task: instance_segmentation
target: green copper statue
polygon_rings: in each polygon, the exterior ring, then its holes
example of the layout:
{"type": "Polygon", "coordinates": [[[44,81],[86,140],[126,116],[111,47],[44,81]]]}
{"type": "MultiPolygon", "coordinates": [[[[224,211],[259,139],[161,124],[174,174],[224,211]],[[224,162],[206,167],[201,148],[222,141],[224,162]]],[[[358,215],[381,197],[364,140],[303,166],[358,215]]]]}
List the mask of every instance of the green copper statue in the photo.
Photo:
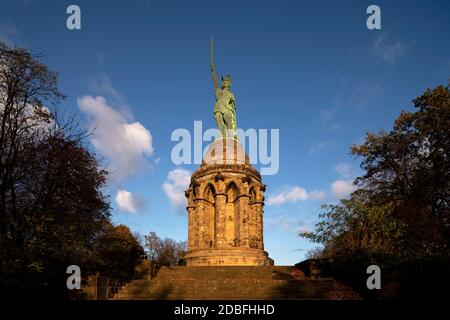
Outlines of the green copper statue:
{"type": "Polygon", "coordinates": [[[236,107],[235,98],[232,92],[230,91],[231,87],[231,76],[221,77],[222,83],[219,89],[218,78],[214,64],[213,40],[211,37],[211,62],[210,67],[212,73],[215,92],[214,117],[217,123],[218,129],[222,136],[223,137],[231,137],[236,138],[236,107]]]}

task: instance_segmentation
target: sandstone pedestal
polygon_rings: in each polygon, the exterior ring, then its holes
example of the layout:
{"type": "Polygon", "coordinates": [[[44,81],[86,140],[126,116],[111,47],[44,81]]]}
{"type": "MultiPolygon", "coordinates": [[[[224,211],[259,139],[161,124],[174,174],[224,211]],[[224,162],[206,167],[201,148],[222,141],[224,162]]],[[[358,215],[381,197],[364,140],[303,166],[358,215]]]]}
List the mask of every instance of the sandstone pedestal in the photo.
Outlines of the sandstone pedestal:
{"type": "Polygon", "coordinates": [[[186,192],[188,200],[188,252],[185,258],[187,266],[264,266],[273,265],[273,261],[264,250],[263,237],[263,211],[265,186],[258,171],[250,165],[249,160],[240,143],[236,139],[228,138],[222,138],[212,143],[199,169],[192,174],[190,186],[186,192]]]}

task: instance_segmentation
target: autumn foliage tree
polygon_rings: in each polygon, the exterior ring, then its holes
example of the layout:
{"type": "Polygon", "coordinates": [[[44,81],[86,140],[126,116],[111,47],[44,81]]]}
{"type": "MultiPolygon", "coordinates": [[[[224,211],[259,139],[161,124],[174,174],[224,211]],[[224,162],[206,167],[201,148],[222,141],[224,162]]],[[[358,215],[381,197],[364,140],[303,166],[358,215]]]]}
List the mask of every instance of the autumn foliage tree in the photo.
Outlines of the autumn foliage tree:
{"type": "Polygon", "coordinates": [[[109,222],[105,222],[104,228],[95,243],[93,253],[96,255],[93,257],[95,270],[109,275],[116,276],[125,277],[132,274],[136,265],[144,251],[140,243],[132,233],[128,227],[122,224],[115,226],[109,222]]]}
{"type": "Polygon", "coordinates": [[[139,253],[140,246],[125,226],[111,226],[109,199],[101,192],[107,181],[107,172],[102,169],[95,155],[83,145],[86,133],[73,118],[58,117],[58,106],[65,96],[57,89],[57,74],[50,70],[25,49],[11,48],[0,41],[0,275],[1,286],[19,294],[39,294],[63,297],[67,294],[66,281],[66,268],[73,264],[80,266],[83,272],[98,269],[115,272],[131,272],[133,261],[139,253]],[[114,254],[119,261],[115,265],[114,254]]]}
{"type": "Polygon", "coordinates": [[[172,239],[168,238],[161,238],[156,234],[157,233],[153,231],[144,236],[145,242],[149,259],[153,260],[162,265],[177,265],[187,252],[187,243],[184,241],[176,241],[172,239]]]}
{"type": "Polygon", "coordinates": [[[449,254],[450,182],[450,97],[449,87],[439,86],[432,90],[428,90],[421,96],[413,100],[416,111],[412,112],[403,111],[394,123],[393,130],[386,132],[382,131],[377,135],[368,133],[365,143],[351,147],[353,154],[363,159],[361,166],[366,174],[356,179],[356,183],[363,189],[374,206],[390,205],[392,209],[390,216],[404,226],[403,245],[401,252],[405,252],[409,257],[424,257],[432,255],[445,255],[449,254]]]}
{"type": "MultiPolygon", "coordinates": [[[[426,90],[423,95],[413,100],[415,112],[402,111],[390,131],[383,130],[378,133],[368,133],[363,144],[352,146],[351,153],[362,159],[361,167],[365,173],[354,181],[358,188],[349,199],[343,199],[337,204],[323,206],[324,210],[314,232],[305,232],[300,235],[324,245],[323,253],[326,257],[342,262],[343,269],[349,274],[349,265],[354,263],[360,272],[363,268],[361,264],[375,263],[386,269],[407,270],[406,274],[414,274],[409,278],[420,277],[423,281],[424,286],[439,283],[448,286],[450,282],[446,273],[450,265],[450,210],[449,206],[450,190],[450,94],[449,87],[440,86],[426,90]]],[[[441,285],[440,290],[431,290],[438,293],[445,291],[441,285]]]]}

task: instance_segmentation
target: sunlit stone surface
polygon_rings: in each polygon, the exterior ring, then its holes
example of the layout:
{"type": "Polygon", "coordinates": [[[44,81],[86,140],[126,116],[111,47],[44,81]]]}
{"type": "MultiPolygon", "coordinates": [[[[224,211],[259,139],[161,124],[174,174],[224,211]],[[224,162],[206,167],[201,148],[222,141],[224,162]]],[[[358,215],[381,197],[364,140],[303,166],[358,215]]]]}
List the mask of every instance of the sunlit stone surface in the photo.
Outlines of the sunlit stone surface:
{"type": "Polygon", "coordinates": [[[273,265],[273,261],[264,250],[263,235],[263,214],[265,186],[262,182],[259,172],[249,164],[248,158],[239,142],[232,138],[221,138],[213,143],[204,157],[203,163],[198,170],[193,173],[190,185],[186,193],[188,200],[188,253],[185,257],[187,266],[201,266],[205,265],[216,266],[256,266],[273,265]]]}

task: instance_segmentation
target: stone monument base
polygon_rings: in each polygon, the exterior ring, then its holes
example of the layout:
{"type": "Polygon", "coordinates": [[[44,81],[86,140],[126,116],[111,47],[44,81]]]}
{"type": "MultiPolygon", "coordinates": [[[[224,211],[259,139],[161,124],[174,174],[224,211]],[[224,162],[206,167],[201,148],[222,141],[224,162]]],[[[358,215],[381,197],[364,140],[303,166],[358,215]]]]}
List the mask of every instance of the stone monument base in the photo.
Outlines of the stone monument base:
{"type": "Polygon", "coordinates": [[[184,258],[187,266],[270,266],[274,265],[274,261],[268,257],[268,253],[262,250],[247,248],[210,248],[212,249],[198,250],[197,251],[188,253],[184,258]]]}

